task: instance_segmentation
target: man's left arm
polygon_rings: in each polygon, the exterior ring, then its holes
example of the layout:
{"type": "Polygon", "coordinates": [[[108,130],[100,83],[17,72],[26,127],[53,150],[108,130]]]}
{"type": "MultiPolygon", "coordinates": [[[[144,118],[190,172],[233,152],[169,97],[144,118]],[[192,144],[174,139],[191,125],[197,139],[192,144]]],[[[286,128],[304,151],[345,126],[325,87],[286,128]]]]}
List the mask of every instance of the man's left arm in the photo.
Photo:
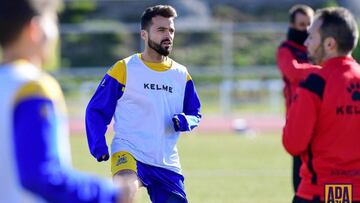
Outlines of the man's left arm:
{"type": "Polygon", "coordinates": [[[185,90],[185,92],[183,104],[183,112],[179,114],[174,115],[173,120],[175,131],[190,131],[194,128],[198,126],[201,118],[200,110],[201,106],[200,101],[195,88],[193,81],[190,76],[191,75],[188,75],[185,90]]]}

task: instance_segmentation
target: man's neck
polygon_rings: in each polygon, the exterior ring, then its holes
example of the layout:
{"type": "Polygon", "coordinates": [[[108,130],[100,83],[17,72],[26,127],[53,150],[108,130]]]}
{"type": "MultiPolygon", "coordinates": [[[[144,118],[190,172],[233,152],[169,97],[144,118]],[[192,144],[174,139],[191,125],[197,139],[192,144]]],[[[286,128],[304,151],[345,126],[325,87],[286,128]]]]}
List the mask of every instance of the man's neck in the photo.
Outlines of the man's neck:
{"type": "Polygon", "coordinates": [[[23,49],[18,48],[14,47],[10,47],[3,50],[3,63],[11,63],[20,60],[25,60],[37,67],[41,67],[41,57],[37,56],[34,54],[23,49]]]}
{"type": "Polygon", "coordinates": [[[141,56],[144,61],[156,63],[160,63],[165,61],[167,57],[160,54],[156,52],[156,51],[149,48],[145,48],[145,49],[141,54],[141,56]]]}
{"type": "Polygon", "coordinates": [[[322,64],[327,61],[333,58],[342,57],[351,57],[351,52],[350,52],[347,54],[341,54],[337,52],[335,52],[327,54],[319,64],[322,64]]]}

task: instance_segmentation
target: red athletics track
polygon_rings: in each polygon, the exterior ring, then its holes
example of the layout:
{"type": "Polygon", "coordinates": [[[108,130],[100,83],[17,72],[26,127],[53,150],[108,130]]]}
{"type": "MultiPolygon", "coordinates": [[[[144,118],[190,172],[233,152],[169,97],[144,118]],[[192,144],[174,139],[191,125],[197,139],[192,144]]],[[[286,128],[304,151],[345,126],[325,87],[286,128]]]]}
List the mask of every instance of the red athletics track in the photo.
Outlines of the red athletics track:
{"type": "MultiPolygon", "coordinates": [[[[196,131],[200,133],[227,133],[235,131],[234,126],[236,119],[240,119],[242,120],[241,124],[243,124],[249,129],[257,133],[281,133],[284,122],[283,116],[278,114],[245,114],[247,115],[230,116],[208,115],[204,115],[199,126],[196,131]]],[[[83,119],[79,118],[75,119],[70,119],[70,128],[71,134],[82,134],[85,132],[84,123],[83,119]]],[[[109,127],[109,130],[112,130],[112,127],[109,127]]]]}

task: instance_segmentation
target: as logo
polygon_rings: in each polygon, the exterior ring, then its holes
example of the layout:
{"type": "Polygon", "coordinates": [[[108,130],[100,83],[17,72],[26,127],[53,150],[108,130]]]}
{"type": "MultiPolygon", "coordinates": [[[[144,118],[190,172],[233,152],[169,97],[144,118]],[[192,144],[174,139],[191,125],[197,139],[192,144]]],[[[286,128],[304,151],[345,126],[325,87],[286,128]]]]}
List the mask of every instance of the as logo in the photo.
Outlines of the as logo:
{"type": "Polygon", "coordinates": [[[124,155],[120,156],[118,156],[118,160],[117,161],[116,166],[119,166],[120,165],[128,162],[127,157],[124,155]]]}
{"type": "Polygon", "coordinates": [[[352,185],[350,184],[325,184],[325,203],[352,203],[352,185]]]}

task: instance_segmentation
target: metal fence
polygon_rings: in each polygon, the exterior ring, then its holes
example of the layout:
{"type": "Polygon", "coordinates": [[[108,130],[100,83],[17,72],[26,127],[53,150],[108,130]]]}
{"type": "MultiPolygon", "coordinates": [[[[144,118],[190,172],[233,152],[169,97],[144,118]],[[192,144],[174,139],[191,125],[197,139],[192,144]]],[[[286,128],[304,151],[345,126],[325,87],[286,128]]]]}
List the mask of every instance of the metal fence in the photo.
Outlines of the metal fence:
{"type": "MultiPolygon", "coordinates": [[[[263,66],[241,67],[234,67],[233,63],[234,59],[234,35],[244,33],[285,33],[287,24],[285,23],[240,23],[236,24],[230,23],[215,23],[200,24],[196,26],[188,22],[180,23],[176,24],[177,33],[186,33],[207,32],[218,33],[221,37],[221,65],[218,67],[209,67],[205,66],[191,67],[191,74],[195,81],[196,86],[203,103],[203,109],[207,112],[227,115],[245,112],[278,113],[282,112],[283,101],[281,91],[283,85],[275,65],[263,66]]],[[[62,68],[55,72],[55,76],[59,79],[65,91],[67,97],[67,101],[73,106],[74,111],[79,114],[83,114],[83,110],[95,89],[102,76],[106,73],[107,68],[104,64],[104,67],[92,67],[62,68]]],[[[82,34],[113,33],[119,33],[123,32],[138,33],[139,29],[138,24],[113,24],[110,26],[106,24],[102,25],[81,24],[75,25],[61,24],[61,35],[72,34],[80,35],[82,34]]],[[[139,37],[139,47],[142,47],[142,43],[139,37]]],[[[274,54],[277,45],[274,45],[274,54]]]]}

